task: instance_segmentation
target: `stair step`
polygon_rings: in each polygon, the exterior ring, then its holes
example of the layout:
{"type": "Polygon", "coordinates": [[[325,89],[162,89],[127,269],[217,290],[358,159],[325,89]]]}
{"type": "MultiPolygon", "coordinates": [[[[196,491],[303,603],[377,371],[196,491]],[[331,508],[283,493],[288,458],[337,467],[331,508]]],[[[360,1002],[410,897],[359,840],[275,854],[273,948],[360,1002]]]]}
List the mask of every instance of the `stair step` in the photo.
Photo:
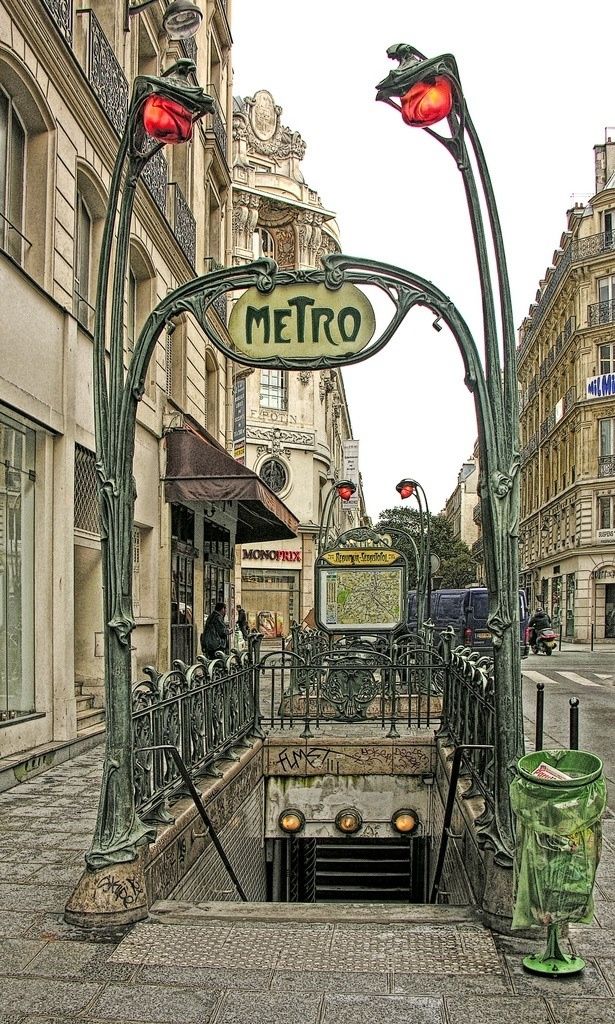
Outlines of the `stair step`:
{"type": "Polygon", "coordinates": [[[351,870],[361,871],[370,870],[386,873],[398,871],[402,872],[408,869],[409,861],[408,853],[404,858],[394,859],[389,858],[381,859],[352,858],[334,859],[317,855],[317,869],[336,871],[351,870]]]}
{"type": "Polygon", "coordinates": [[[184,924],[205,924],[209,921],[238,921],[282,923],[313,922],[367,923],[398,924],[419,926],[432,925],[444,926],[464,924],[482,927],[482,917],[478,908],[471,906],[408,904],[406,899],[397,905],[389,901],[381,907],[354,902],[341,906],[331,905],[330,901],[297,904],[291,903],[256,903],[212,902],[194,903],[166,899],[158,901],[150,908],[150,919],[155,923],[184,924]]]}
{"type": "Polygon", "coordinates": [[[94,698],[92,695],[88,695],[78,694],[76,697],[76,704],[78,712],[85,709],[92,708],[94,705],[94,698]]]}
{"type": "Polygon", "coordinates": [[[105,711],[101,708],[89,708],[85,710],[77,712],[77,731],[80,732],[84,729],[96,724],[105,722],[105,711]]]}

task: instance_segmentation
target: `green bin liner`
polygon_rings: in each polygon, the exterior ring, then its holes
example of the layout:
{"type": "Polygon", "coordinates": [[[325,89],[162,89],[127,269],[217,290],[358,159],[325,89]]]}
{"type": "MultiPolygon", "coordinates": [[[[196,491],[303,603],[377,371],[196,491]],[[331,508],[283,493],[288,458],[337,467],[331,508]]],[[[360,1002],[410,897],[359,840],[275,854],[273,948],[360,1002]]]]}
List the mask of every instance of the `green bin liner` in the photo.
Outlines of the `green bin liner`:
{"type": "Polygon", "coordinates": [[[576,750],[542,750],[525,756],[518,761],[518,776],[510,786],[511,802],[517,821],[514,873],[515,902],[512,928],[542,927],[563,922],[590,923],[593,915],[593,887],[601,850],[601,821],[606,805],[606,787],[602,774],[602,762],[594,754],[576,750]],[[531,774],[542,761],[572,776],[570,780],[542,780],[531,774]]]}

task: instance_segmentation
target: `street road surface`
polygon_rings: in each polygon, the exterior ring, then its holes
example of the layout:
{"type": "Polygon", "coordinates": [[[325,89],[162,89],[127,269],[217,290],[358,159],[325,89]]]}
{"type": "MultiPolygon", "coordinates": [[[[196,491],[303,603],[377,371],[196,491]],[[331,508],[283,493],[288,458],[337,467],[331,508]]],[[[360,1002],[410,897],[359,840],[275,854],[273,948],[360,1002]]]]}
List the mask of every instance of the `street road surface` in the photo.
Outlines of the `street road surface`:
{"type": "Polygon", "coordinates": [[[555,650],[551,657],[532,655],[522,661],[524,722],[527,750],[534,749],[535,732],[536,684],[542,682],[545,688],[543,748],[569,747],[569,698],[579,698],[579,747],[594,753],[602,759],[609,793],[609,807],[615,812],[615,651],[596,650],[592,653],[589,649],[577,650],[570,648],[561,651],[555,650]]]}

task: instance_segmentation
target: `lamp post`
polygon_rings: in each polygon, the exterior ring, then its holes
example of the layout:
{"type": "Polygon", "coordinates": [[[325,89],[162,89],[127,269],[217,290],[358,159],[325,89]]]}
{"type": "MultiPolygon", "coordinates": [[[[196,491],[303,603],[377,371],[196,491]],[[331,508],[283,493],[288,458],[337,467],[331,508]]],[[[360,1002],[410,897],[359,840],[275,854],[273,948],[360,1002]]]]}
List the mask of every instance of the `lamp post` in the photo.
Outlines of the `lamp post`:
{"type": "Polygon", "coordinates": [[[140,821],[135,809],[132,762],[131,674],[130,635],[135,625],[132,610],[132,536],[134,516],[134,482],[132,474],[137,405],[143,391],[133,385],[132,369],[144,356],[137,343],[126,371],[124,367],[123,318],[131,218],[138,180],[148,161],[164,144],[178,144],[190,140],[194,122],[213,109],[213,100],[199,87],[189,83],[186,76],[196,70],[192,61],[180,60],[161,77],[139,76],[135,79],[131,102],[112,177],[107,214],[104,227],[98,277],[94,337],[94,408],[96,447],[96,466],[99,485],[105,638],[105,690],[107,714],[106,748],[100,802],[94,840],[85,860],[91,869],[133,860],[136,846],[152,838],[152,830],[140,821]],[[111,282],[110,321],[107,317],[108,295],[111,282]]]}
{"type": "Polygon", "coordinates": [[[356,486],[352,481],[346,480],[334,482],[326,497],[320,521],[317,552],[318,556],[322,555],[323,550],[327,547],[333,507],[335,499],[338,498],[345,502],[350,500],[350,499],[356,491],[356,486]]]}
{"type": "MultiPolygon", "coordinates": [[[[511,866],[514,848],[514,828],[508,788],[524,749],[521,698],[518,579],[519,457],[519,415],[516,370],[515,334],[503,241],[496,203],[482,147],[468,111],[455,59],[450,53],[429,58],[409,44],[395,44],[386,53],[399,64],[378,85],[376,98],[398,109],[406,125],[421,128],[441,144],[454,159],[462,178],[471,224],[481,290],[484,350],[483,363],[469,375],[466,361],[466,383],[475,396],[481,468],[480,491],[485,553],[485,566],[490,605],[488,621],[494,640],[495,706],[495,806],[481,830],[483,842],[494,850],[496,863],[511,866]],[[432,127],[446,121],[449,134],[441,134],[432,127]],[[487,212],[489,239],[483,222],[483,206],[487,212]],[[490,255],[493,253],[494,274],[492,279],[490,255]]],[[[455,324],[447,320],[466,359],[469,339],[460,335],[455,324]]]]}
{"type": "MultiPolygon", "coordinates": [[[[163,28],[169,39],[189,38],[196,33],[203,19],[203,14],[199,7],[190,0],[175,0],[167,6],[163,16],[163,28]]],[[[137,0],[133,2],[129,0],[124,0],[124,31],[130,31],[130,17],[140,13],[153,4],[156,0],[137,0]]]]}
{"type": "Polygon", "coordinates": [[[430,513],[427,499],[423,486],[413,478],[404,478],[395,486],[402,500],[415,496],[419,511],[420,535],[419,557],[420,571],[417,575],[417,632],[421,631],[424,621],[431,618],[431,548],[430,513]]]}

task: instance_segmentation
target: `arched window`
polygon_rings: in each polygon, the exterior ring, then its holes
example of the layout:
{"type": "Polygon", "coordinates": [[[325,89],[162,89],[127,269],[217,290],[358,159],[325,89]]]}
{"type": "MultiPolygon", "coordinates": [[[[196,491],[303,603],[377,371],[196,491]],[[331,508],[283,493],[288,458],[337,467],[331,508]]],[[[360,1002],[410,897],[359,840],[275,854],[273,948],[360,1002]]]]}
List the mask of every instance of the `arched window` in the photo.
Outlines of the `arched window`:
{"type": "Polygon", "coordinates": [[[89,331],[93,331],[98,266],[104,221],[106,210],[106,198],[102,187],[88,168],[81,167],[77,169],[75,202],[73,310],[79,322],[89,331]]]}
{"type": "Polygon", "coordinates": [[[265,229],[258,226],[253,235],[253,248],[254,258],[265,257],[275,259],[275,244],[272,235],[265,229]]]}
{"type": "Polygon", "coordinates": [[[143,246],[135,240],[131,240],[129,255],[129,267],[126,294],[126,346],[128,354],[133,351],[137,339],[147,317],[155,304],[154,292],[155,272],[153,265],[143,246]]]}
{"type": "Polygon", "coordinates": [[[0,48],[0,247],[42,285],[46,284],[51,235],[49,224],[51,205],[49,192],[51,167],[51,153],[50,142],[54,123],[45,101],[27,70],[15,56],[0,48]]]}

